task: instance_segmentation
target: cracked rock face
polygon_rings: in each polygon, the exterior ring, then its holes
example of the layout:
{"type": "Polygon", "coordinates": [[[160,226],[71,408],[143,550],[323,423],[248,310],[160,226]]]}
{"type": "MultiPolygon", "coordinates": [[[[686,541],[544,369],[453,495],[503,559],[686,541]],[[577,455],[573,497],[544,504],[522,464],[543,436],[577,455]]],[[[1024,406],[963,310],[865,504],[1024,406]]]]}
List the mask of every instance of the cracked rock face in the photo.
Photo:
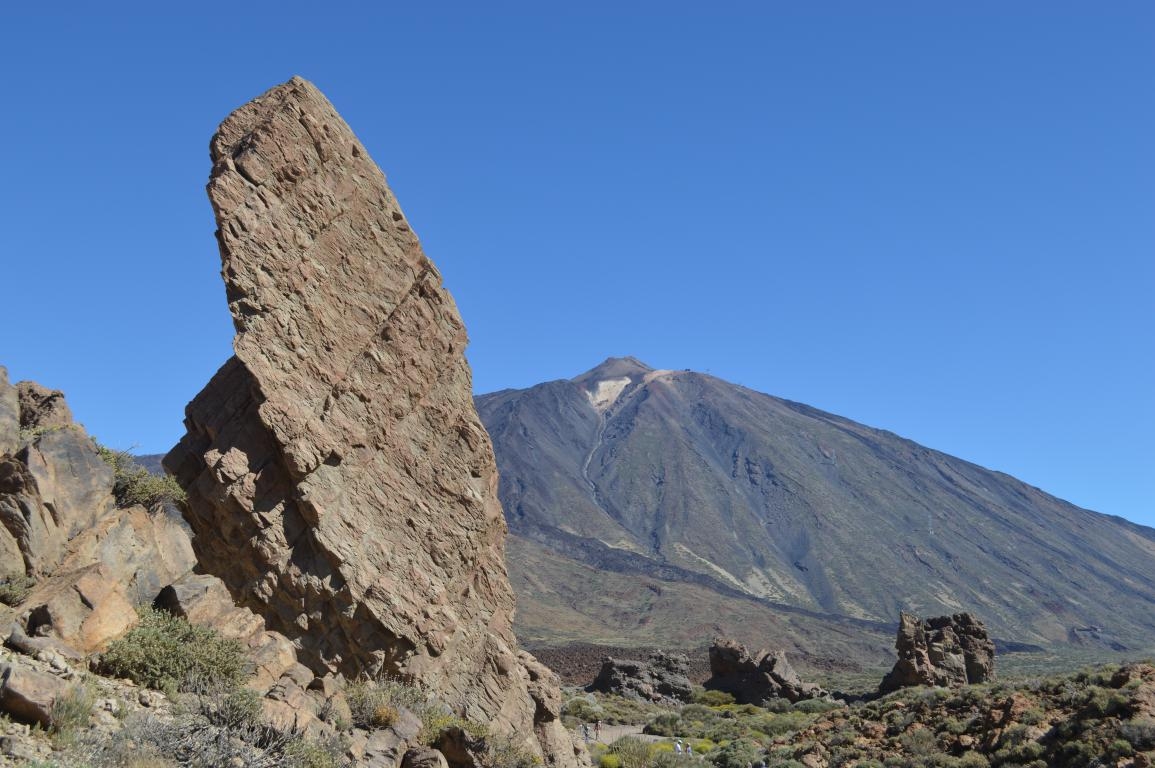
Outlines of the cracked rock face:
{"type": "Polygon", "coordinates": [[[884,677],[879,690],[884,693],[911,686],[957,686],[982,683],[994,677],[995,646],[982,622],[967,612],[922,620],[903,611],[896,638],[898,660],[891,672],[884,677]]]}
{"type": "Polygon", "coordinates": [[[188,511],[200,564],[225,582],[235,599],[265,617],[269,627],[295,640],[300,658],[318,673],[389,674],[417,680],[469,717],[521,735],[538,734],[549,762],[573,763],[573,756],[551,711],[519,658],[512,627],[514,599],[504,566],[505,523],[496,493],[497,478],[492,449],[472,402],[471,374],[463,354],[467,339],[459,314],[375,164],[326,98],[311,84],[296,77],[237,110],[224,121],[210,143],[213,166],[208,191],[216,216],[226,293],[236,329],[235,354],[186,409],[187,434],[163,462],[189,492],[188,511]]]}
{"type": "Polygon", "coordinates": [[[649,656],[648,661],[622,660],[606,657],[598,674],[587,690],[598,691],[675,706],[692,701],[692,686],[688,678],[689,660],[684,654],[670,654],[658,651],[649,656]]]}

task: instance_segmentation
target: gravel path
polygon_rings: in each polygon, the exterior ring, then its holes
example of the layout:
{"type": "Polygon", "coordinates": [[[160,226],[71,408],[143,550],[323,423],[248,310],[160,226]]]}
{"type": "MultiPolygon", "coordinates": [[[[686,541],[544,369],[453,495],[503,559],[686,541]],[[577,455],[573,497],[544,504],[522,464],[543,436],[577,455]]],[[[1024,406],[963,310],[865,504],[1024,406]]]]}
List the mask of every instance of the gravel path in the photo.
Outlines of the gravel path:
{"type": "MultiPolygon", "coordinates": [[[[601,725],[600,738],[594,738],[594,726],[590,726],[590,742],[598,741],[607,745],[625,736],[632,736],[644,741],[654,742],[663,740],[664,737],[642,733],[642,725],[601,725]]],[[[580,726],[577,733],[581,735],[580,726]]]]}

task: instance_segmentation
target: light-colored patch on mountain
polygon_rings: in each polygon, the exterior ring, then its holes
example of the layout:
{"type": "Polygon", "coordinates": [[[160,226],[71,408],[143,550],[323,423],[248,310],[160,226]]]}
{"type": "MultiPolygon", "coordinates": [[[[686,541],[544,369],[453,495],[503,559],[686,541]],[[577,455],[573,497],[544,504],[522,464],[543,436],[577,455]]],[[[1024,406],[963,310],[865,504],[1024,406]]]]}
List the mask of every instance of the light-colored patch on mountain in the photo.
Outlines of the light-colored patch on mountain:
{"type": "Polygon", "coordinates": [[[628,538],[622,538],[615,541],[610,541],[603,539],[598,539],[606,546],[611,548],[641,554],[645,554],[645,550],[634,541],[628,538]]]}
{"type": "Polygon", "coordinates": [[[838,602],[838,612],[854,618],[874,621],[885,620],[886,617],[871,613],[861,606],[846,599],[843,599],[838,602]]]}
{"type": "Polygon", "coordinates": [[[648,384],[659,378],[665,377],[675,372],[669,369],[659,369],[648,372],[643,378],[643,384],[648,384]]]}
{"type": "Polygon", "coordinates": [[[681,543],[674,543],[674,549],[679,553],[700,563],[708,568],[727,582],[746,593],[750,591],[746,584],[740,580],[728,571],[705,558],[698,555],[681,543]]]}
{"type": "Polygon", "coordinates": [[[1123,534],[1131,543],[1155,556],[1155,542],[1132,531],[1124,529],[1123,534]]]}
{"type": "Polygon", "coordinates": [[[593,390],[587,390],[586,393],[591,405],[599,414],[603,414],[614,404],[631,381],[629,377],[608,379],[597,382],[593,390]]]}
{"type": "Polygon", "coordinates": [[[946,586],[940,584],[940,589],[934,593],[936,597],[943,605],[961,612],[967,609],[946,586]]]}
{"type": "Polygon", "coordinates": [[[746,577],[747,590],[760,597],[766,598],[781,602],[792,603],[804,607],[818,607],[805,586],[794,579],[790,573],[779,572],[773,569],[751,570],[746,577]]]}
{"type": "Polygon", "coordinates": [[[763,572],[756,570],[752,570],[747,575],[745,581],[746,589],[757,596],[779,601],[785,600],[789,593],[783,589],[777,584],[769,580],[763,572]]]}

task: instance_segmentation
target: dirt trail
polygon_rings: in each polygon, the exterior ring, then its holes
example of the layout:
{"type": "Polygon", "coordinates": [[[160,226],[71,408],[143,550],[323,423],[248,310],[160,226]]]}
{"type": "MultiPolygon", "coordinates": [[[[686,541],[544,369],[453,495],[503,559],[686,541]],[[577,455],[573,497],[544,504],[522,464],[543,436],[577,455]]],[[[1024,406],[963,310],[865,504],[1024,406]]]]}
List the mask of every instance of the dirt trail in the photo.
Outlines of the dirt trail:
{"type": "MultiPolygon", "coordinates": [[[[597,741],[607,745],[625,736],[633,736],[642,740],[651,742],[660,741],[663,737],[653,735],[643,734],[641,725],[624,724],[626,725],[602,725],[600,731],[600,738],[594,738],[594,727],[590,725],[590,737],[591,743],[597,741]]],[[[581,736],[580,726],[577,734],[581,736]]]]}

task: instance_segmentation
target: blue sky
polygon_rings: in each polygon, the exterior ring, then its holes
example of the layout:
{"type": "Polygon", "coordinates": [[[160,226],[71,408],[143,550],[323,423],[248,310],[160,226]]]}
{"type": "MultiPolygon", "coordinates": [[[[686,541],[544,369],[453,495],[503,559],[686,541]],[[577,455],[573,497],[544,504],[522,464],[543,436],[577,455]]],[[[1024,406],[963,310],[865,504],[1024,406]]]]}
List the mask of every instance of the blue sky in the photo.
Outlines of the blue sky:
{"type": "Polygon", "coordinates": [[[208,139],[230,110],[296,73],[315,82],[343,114],[384,171],[466,318],[478,392],[573,376],[611,355],[632,354],[657,367],[692,368],[852,418],[1017,477],[1080,505],[1155,526],[1155,98],[1155,6],[1149,2],[879,3],[363,3],[325,9],[317,3],[199,3],[186,14],[150,4],[25,4],[0,15],[0,62],[6,75],[0,138],[6,153],[0,195],[4,312],[0,359],[13,376],[64,389],[79,420],[108,445],[162,453],[181,436],[182,408],[228,357],[232,338],[207,199],[208,139]]]}

